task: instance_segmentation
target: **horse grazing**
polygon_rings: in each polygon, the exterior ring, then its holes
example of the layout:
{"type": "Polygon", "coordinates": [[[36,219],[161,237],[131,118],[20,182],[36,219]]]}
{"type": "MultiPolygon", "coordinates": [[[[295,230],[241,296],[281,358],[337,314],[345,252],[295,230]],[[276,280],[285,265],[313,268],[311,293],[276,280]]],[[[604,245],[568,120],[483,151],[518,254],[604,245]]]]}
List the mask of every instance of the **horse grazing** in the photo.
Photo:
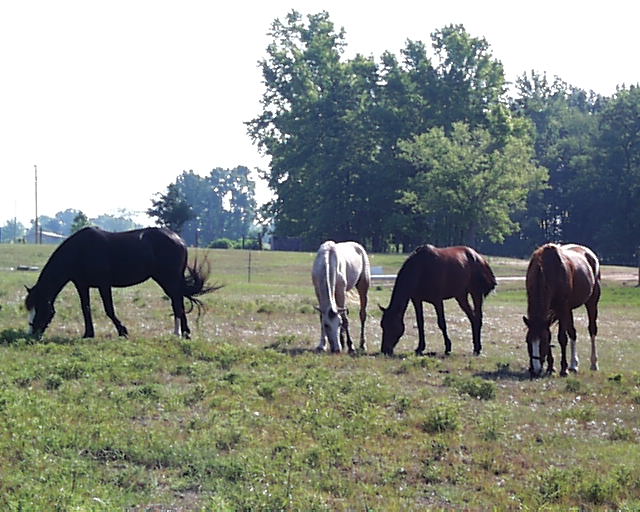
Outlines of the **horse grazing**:
{"type": "Polygon", "coordinates": [[[550,243],[540,247],[532,254],[527,271],[526,284],[528,304],[527,315],[523,319],[528,329],[526,339],[530,361],[530,376],[539,376],[542,372],[544,362],[546,358],[548,374],[554,372],[554,361],[552,356],[550,327],[554,322],[558,321],[558,340],[562,351],[561,368],[561,376],[567,376],[567,369],[577,372],[579,363],[576,351],[576,333],[572,310],[582,305],[586,307],[588,318],[588,329],[591,339],[591,370],[598,370],[598,360],[596,344],[598,303],[601,294],[599,261],[591,250],[578,244],[560,245],[550,243]],[[571,341],[571,362],[568,367],[566,355],[567,335],[571,341]]]}
{"type": "Polygon", "coordinates": [[[319,305],[321,327],[320,342],[317,348],[320,352],[326,350],[326,341],[328,337],[332,352],[340,352],[344,347],[344,337],[346,333],[346,341],[349,352],[355,352],[349,329],[348,313],[345,304],[347,292],[355,288],[359,294],[361,331],[360,332],[360,349],[366,350],[365,326],[366,318],[367,295],[370,284],[370,265],[366,251],[361,245],[355,242],[346,242],[336,243],[332,241],[326,241],[320,246],[312,268],[312,279],[319,305]]]}
{"type": "Polygon", "coordinates": [[[447,333],[443,300],[454,298],[470,320],[472,328],[474,354],[479,355],[482,349],[481,336],[483,299],[495,288],[497,283],[492,270],[486,260],[471,248],[464,246],[437,248],[431,245],[426,245],[416,249],[403,264],[397,275],[388,308],[379,307],[383,312],[381,323],[383,334],[381,350],[384,354],[391,355],[405,329],[403,318],[410,300],[413,304],[419,332],[419,343],[415,353],[422,355],[426,347],[424,327],[423,302],[429,302],[435,307],[438,325],[443,334],[446,354],[451,353],[451,341],[447,333]],[[475,306],[472,309],[468,299],[470,294],[475,306]]]}
{"type": "Polygon", "coordinates": [[[196,298],[217,288],[207,286],[208,269],[196,263],[191,266],[187,266],[187,249],[184,242],[177,234],[162,228],[149,228],[117,233],[104,231],[95,227],[87,227],[71,235],[55,250],[45,265],[35,285],[28,289],[25,305],[29,313],[30,333],[41,337],[55,314],[54,301],[64,286],[70,281],[75,285],[80,298],[85,326],[84,337],[94,337],[94,330],[91,314],[89,288],[98,288],[107,315],[115,326],[119,335],[126,337],[128,333],[127,329],[115,315],[111,288],[132,286],[150,278],[157,282],[171,300],[175,324],[174,333],[188,338],[190,334],[184,304],[184,297],[199,307],[203,304],[196,298]]]}

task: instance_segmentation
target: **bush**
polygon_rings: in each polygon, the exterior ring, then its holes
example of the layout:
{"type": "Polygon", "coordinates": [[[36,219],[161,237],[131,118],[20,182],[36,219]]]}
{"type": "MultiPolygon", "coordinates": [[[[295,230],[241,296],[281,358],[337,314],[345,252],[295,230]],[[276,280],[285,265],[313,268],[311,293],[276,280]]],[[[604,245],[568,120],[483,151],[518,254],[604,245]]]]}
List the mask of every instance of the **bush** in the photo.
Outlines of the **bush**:
{"type": "Polygon", "coordinates": [[[456,431],[460,427],[459,410],[455,404],[448,402],[441,402],[428,412],[422,424],[422,428],[425,432],[435,434],[435,433],[452,432],[456,431]]]}
{"type": "Polygon", "coordinates": [[[230,239],[226,238],[221,238],[213,241],[209,244],[209,248],[222,249],[232,249],[238,247],[238,243],[230,239]]]}

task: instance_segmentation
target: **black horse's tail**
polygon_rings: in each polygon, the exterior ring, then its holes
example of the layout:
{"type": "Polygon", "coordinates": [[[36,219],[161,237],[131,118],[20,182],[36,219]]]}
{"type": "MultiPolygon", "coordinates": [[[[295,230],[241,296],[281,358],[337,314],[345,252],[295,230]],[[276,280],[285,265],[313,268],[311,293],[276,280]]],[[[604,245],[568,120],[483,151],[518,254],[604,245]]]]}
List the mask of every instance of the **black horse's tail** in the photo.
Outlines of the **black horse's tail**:
{"type": "Polygon", "coordinates": [[[192,265],[187,264],[183,281],[183,288],[182,295],[190,301],[191,307],[187,313],[191,313],[195,306],[198,310],[198,318],[206,309],[204,303],[198,297],[217,290],[221,288],[221,285],[209,285],[208,280],[210,273],[210,265],[206,257],[201,263],[196,257],[192,265]]]}

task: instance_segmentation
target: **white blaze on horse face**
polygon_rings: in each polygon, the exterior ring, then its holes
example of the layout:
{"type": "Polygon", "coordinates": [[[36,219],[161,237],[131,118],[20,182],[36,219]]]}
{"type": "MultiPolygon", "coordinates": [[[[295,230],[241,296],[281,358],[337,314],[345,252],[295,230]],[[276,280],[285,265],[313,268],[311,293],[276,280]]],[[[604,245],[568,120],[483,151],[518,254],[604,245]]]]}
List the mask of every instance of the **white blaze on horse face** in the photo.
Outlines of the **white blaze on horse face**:
{"type": "Polygon", "coordinates": [[[534,339],[531,343],[532,364],[533,370],[536,375],[540,374],[542,370],[542,361],[540,355],[540,339],[534,339]]]}
{"type": "Polygon", "coordinates": [[[36,313],[35,308],[33,308],[28,311],[28,334],[31,335],[34,333],[33,324],[35,317],[36,313]]]}

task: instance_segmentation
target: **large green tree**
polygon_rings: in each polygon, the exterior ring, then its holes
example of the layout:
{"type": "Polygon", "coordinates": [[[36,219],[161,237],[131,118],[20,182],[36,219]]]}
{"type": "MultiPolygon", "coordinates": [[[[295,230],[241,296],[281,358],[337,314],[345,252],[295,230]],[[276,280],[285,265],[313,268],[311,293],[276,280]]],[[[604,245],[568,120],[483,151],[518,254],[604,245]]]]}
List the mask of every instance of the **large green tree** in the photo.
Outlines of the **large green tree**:
{"type": "Polygon", "coordinates": [[[440,126],[450,130],[454,122],[463,121],[472,126],[494,127],[500,132],[498,112],[504,92],[502,65],[491,56],[486,41],[469,36],[462,26],[449,26],[432,34],[435,60],[430,59],[422,42],[407,41],[402,63],[386,51],[379,66],[372,58],[359,55],[349,60],[343,58],[345,39],[343,30],[336,31],[326,12],[304,17],[293,10],[284,21],[276,20],[271,29],[272,42],[267,49],[267,56],[261,63],[265,86],[261,114],[249,123],[249,133],[271,160],[269,183],[276,197],[271,206],[278,234],[301,237],[312,247],[325,238],[357,238],[379,251],[390,241],[410,245],[415,240],[414,217],[398,200],[415,170],[398,156],[398,141],[440,126]]]}
{"type": "Polygon", "coordinates": [[[431,129],[426,133],[400,143],[401,155],[417,169],[416,175],[411,178],[400,202],[408,206],[413,216],[421,220],[423,238],[443,246],[464,243],[475,245],[481,238],[488,238],[493,241],[501,241],[519,227],[513,219],[513,214],[525,208],[527,196],[531,191],[541,189],[546,181],[546,170],[534,164],[532,144],[527,137],[511,135],[499,142],[484,128],[471,129],[466,123],[458,122],[453,124],[450,135],[441,127],[431,129]]]}

